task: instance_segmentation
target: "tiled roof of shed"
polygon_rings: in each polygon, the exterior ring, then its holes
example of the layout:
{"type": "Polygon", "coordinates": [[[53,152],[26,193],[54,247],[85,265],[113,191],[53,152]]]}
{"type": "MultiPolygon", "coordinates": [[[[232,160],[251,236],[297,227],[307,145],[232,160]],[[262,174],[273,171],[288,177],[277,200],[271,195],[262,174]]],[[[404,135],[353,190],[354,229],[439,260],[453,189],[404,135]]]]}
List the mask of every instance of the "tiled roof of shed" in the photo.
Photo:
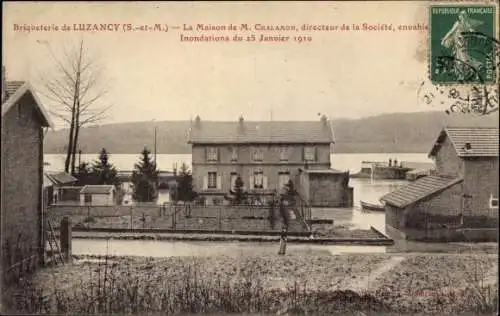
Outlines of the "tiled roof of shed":
{"type": "Polygon", "coordinates": [[[48,172],[47,175],[54,183],[59,184],[66,184],[74,182],[78,181],[77,180],[76,178],[69,174],[64,172],[48,172]]]}
{"type": "Polygon", "coordinates": [[[477,157],[481,156],[498,157],[499,153],[499,131],[498,127],[445,127],[442,131],[430,152],[428,156],[435,156],[445,138],[448,137],[451,141],[459,157],[477,157]],[[470,149],[466,150],[466,143],[469,143],[470,149]]]}
{"type": "Polygon", "coordinates": [[[442,175],[440,176],[426,176],[381,197],[380,200],[381,201],[399,208],[403,208],[409,205],[419,201],[427,197],[435,194],[449,187],[464,180],[460,177],[446,176],[442,175]]]}
{"type": "Polygon", "coordinates": [[[81,189],[80,193],[85,194],[109,194],[113,188],[113,186],[111,185],[86,185],[81,189]]]}
{"type": "Polygon", "coordinates": [[[329,121],[324,122],[320,121],[269,121],[265,122],[253,121],[233,122],[199,121],[194,124],[190,130],[189,143],[210,143],[214,144],[221,143],[330,143],[334,142],[333,132],[329,121]]]}

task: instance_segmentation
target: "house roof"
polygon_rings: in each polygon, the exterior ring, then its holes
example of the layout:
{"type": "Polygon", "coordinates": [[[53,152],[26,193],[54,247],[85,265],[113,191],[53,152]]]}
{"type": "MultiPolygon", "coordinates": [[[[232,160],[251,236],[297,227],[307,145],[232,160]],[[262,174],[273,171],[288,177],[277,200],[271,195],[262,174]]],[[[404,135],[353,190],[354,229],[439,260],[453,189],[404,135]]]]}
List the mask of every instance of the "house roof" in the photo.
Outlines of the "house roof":
{"type": "Polygon", "coordinates": [[[439,150],[443,142],[446,138],[450,139],[459,157],[499,157],[499,131],[498,127],[446,127],[441,132],[438,137],[429,154],[429,158],[435,156],[439,150]],[[467,142],[471,148],[468,151],[466,148],[467,142]]]}
{"type": "Polygon", "coordinates": [[[53,125],[49,116],[35,92],[34,88],[28,82],[20,81],[7,81],[5,84],[5,94],[2,98],[2,117],[16,104],[19,102],[22,97],[28,93],[34,99],[37,111],[41,120],[41,124],[46,127],[52,127],[53,125]]]}
{"type": "Polygon", "coordinates": [[[53,185],[53,181],[52,180],[47,174],[48,173],[44,173],[43,178],[43,188],[45,188],[49,187],[53,185]]]}
{"type": "Polygon", "coordinates": [[[334,143],[334,137],[330,122],[326,121],[244,121],[238,122],[204,121],[198,121],[191,126],[189,134],[189,139],[188,143],[194,144],[195,143],[216,144],[221,143],[334,143]]]}
{"type": "Polygon", "coordinates": [[[24,85],[25,82],[23,81],[7,81],[5,84],[5,95],[3,96],[4,100],[6,100],[12,95],[20,88],[24,85]]]}
{"type": "Polygon", "coordinates": [[[78,179],[67,173],[63,172],[46,172],[45,175],[50,179],[53,184],[67,184],[72,183],[78,181],[78,179]]]}
{"type": "Polygon", "coordinates": [[[381,201],[399,208],[403,208],[427,197],[431,196],[464,180],[460,177],[449,176],[443,175],[437,176],[426,176],[381,197],[380,200],[381,201]]]}
{"type": "Polygon", "coordinates": [[[83,194],[108,194],[113,190],[114,186],[112,185],[86,185],[81,189],[80,193],[83,194]]]}

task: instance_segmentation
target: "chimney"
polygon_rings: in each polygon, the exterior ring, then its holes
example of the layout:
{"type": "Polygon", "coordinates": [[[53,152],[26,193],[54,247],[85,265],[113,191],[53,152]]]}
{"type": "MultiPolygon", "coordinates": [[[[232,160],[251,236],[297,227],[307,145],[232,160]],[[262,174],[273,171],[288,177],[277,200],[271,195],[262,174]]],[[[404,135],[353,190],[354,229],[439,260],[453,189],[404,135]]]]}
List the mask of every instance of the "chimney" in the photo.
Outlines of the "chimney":
{"type": "Polygon", "coordinates": [[[470,142],[466,142],[464,146],[464,150],[467,152],[468,152],[472,151],[472,147],[470,142]]]}
{"type": "Polygon", "coordinates": [[[321,118],[322,123],[323,121],[324,126],[328,125],[327,124],[327,119],[326,115],[322,115],[321,118]]]}
{"type": "Polygon", "coordinates": [[[198,114],[195,119],[195,126],[197,127],[201,126],[200,125],[201,120],[198,114]]]}
{"type": "Polygon", "coordinates": [[[241,114],[238,120],[239,121],[238,126],[238,132],[240,135],[244,135],[245,133],[245,128],[244,119],[242,115],[241,114]]]}

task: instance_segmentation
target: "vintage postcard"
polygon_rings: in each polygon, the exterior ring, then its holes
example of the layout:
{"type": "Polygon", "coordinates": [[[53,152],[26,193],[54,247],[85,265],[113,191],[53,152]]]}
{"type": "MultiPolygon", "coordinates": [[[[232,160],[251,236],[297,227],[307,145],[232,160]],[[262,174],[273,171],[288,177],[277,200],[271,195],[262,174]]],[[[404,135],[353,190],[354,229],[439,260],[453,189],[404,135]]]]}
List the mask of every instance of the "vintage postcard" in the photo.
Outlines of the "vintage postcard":
{"type": "Polygon", "coordinates": [[[0,314],[113,315],[377,315],[498,315],[500,6],[497,1],[475,0],[467,1],[223,1],[2,2],[2,78],[0,264],[0,314]]]}

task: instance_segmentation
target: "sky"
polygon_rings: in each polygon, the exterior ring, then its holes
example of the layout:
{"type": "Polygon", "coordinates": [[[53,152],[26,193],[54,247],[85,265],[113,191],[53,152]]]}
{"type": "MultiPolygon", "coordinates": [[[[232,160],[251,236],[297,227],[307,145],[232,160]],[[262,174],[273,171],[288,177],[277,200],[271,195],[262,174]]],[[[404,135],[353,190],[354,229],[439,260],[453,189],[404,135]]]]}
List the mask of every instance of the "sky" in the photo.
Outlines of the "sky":
{"type": "MultiPolygon", "coordinates": [[[[392,24],[396,29],[398,25],[427,25],[427,1],[379,1],[375,2],[239,2],[115,3],[57,2],[29,3],[21,2],[3,3],[3,63],[6,67],[8,80],[28,80],[38,89],[40,74],[54,73],[53,56],[60,57],[65,49],[74,49],[81,38],[85,46],[85,56],[90,56],[101,66],[103,83],[108,92],[100,101],[99,106],[112,105],[102,123],[112,123],[157,120],[188,120],[199,115],[202,120],[237,120],[240,115],[250,120],[317,120],[319,112],[333,118],[356,118],[395,112],[408,112],[432,110],[417,101],[417,90],[421,83],[427,80],[427,31],[352,31],[352,24],[392,24]],[[255,32],[268,35],[311,36],[311,42],[299,43],[293,41],[276,43],[250,42],[180,42],[180,36],[242,34],[245,38],[250,33],[241,31],[221,31],[191,32],[183,30],[183,24],[195,26],[200,23],[226,25],[230,24],[295,25],[309,24],[350,25],[350,31],[281,31],[255,32]],[[15,31],[14,24],[23,25],[72,26],[79,23],[92,24],[109,23],[140,25],[165,24],[169,26],[168,32],[78,31],[15,31]],[[178,26],[182,29],[175,30],[171,27],[178,26]]],[[[54,109],[54,104],[42,97],[45,107],[54,109]]],[[[62,126],[55,118],[56,127],[62,126]]]]}

